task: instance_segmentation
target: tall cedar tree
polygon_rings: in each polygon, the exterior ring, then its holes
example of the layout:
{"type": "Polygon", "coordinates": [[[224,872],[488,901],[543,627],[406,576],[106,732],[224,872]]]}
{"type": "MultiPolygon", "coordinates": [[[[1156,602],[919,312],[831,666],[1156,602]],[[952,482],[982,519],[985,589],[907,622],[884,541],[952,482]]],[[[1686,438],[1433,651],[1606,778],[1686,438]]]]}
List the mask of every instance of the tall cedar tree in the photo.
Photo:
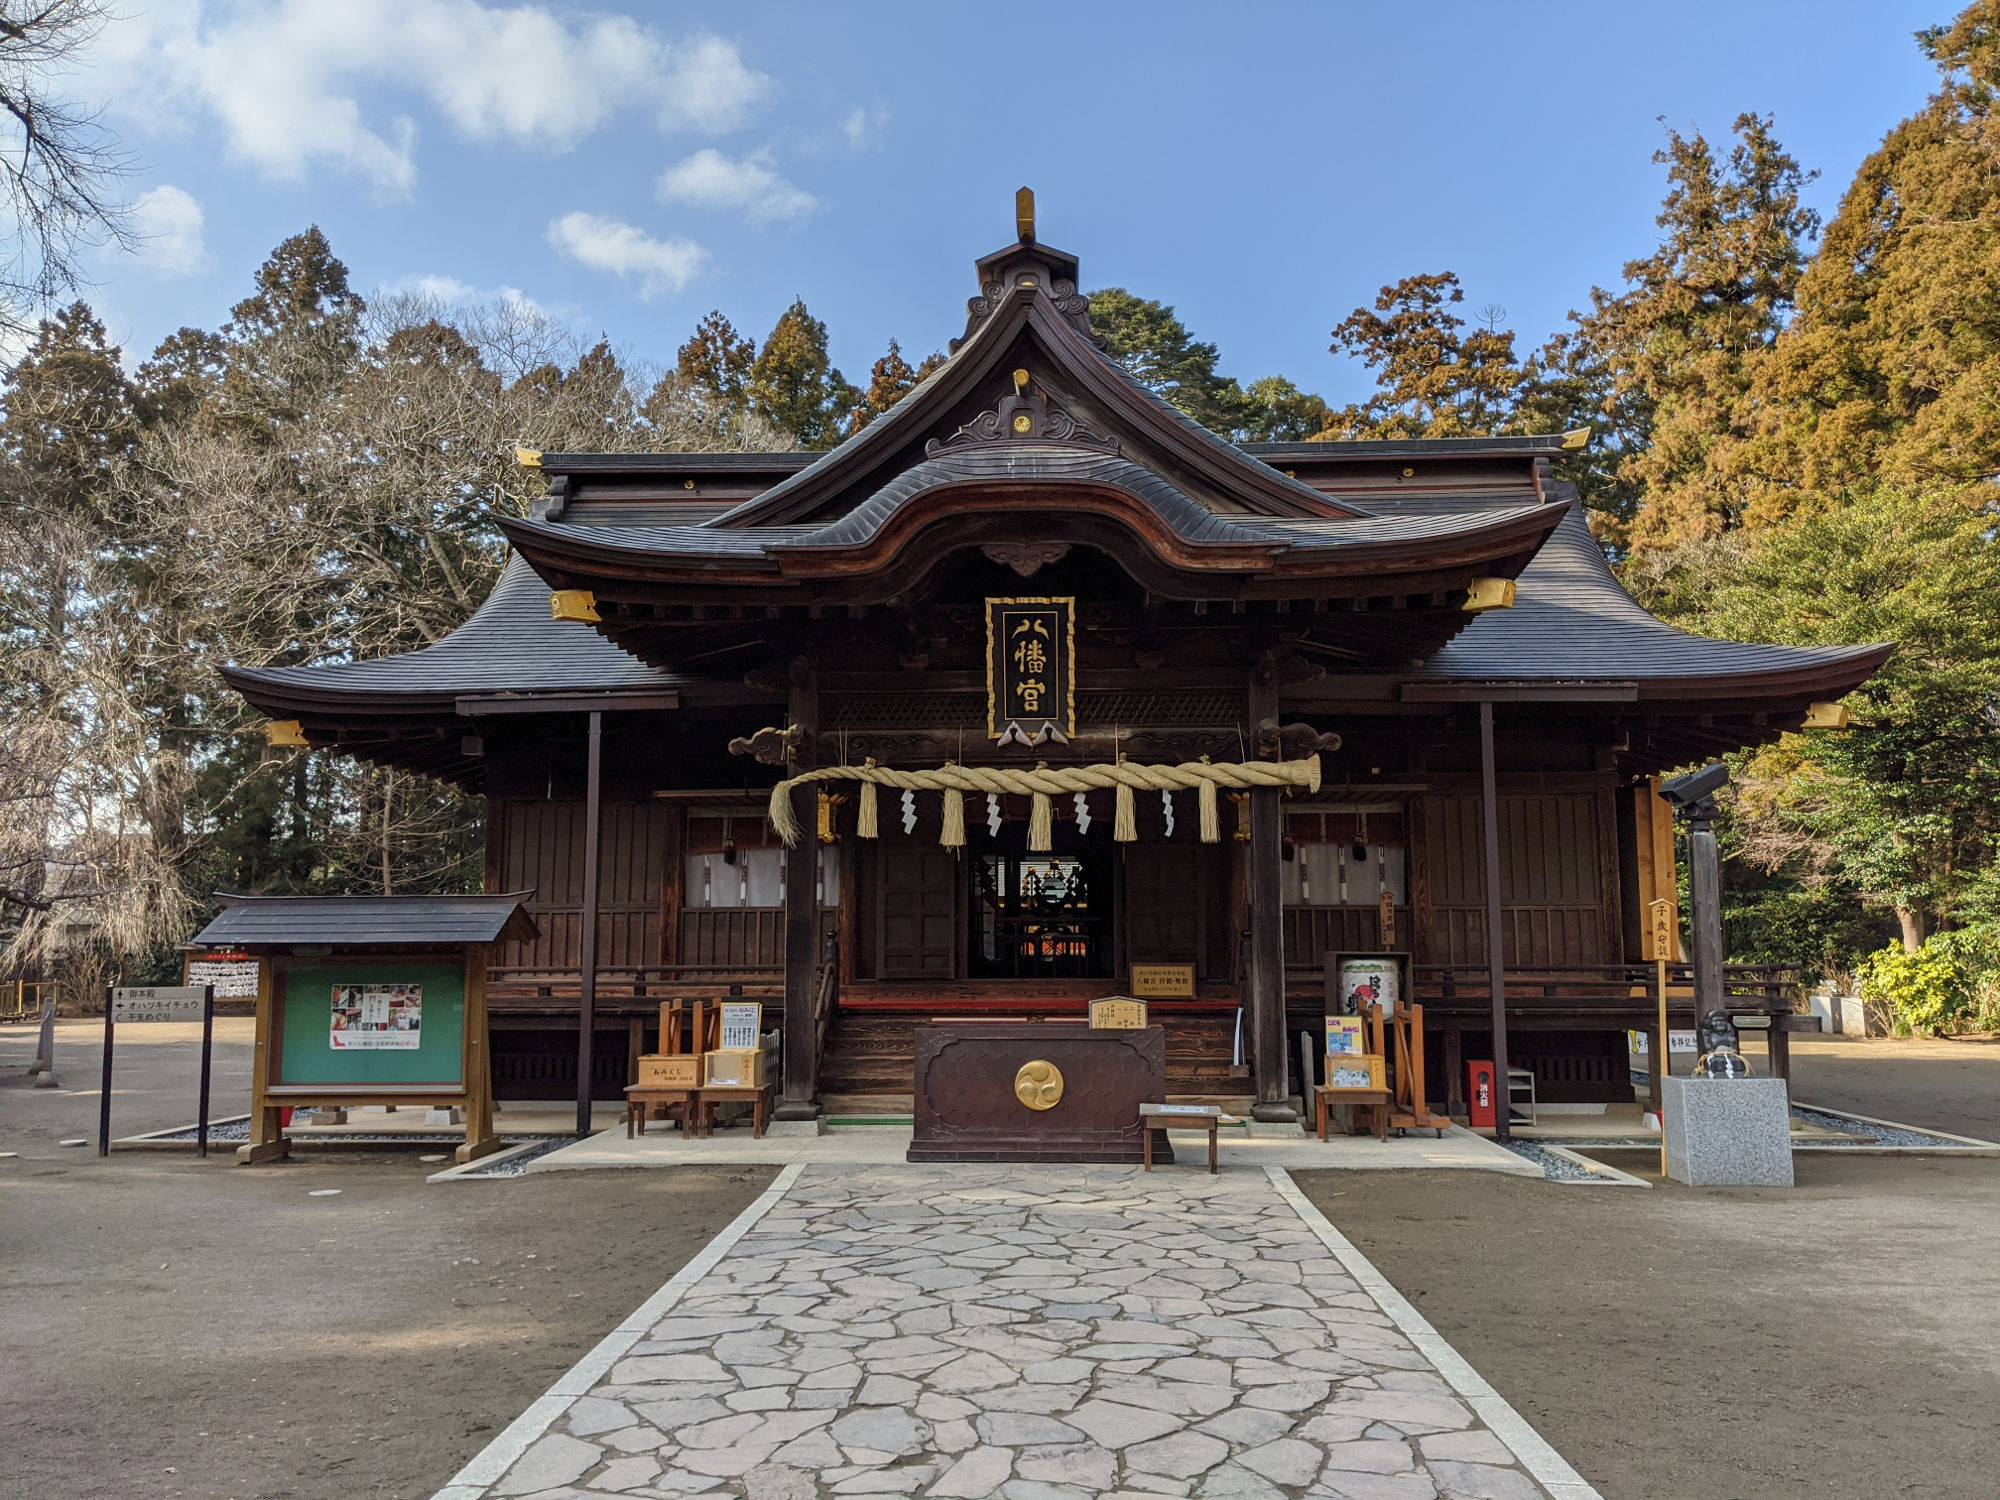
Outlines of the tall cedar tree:
{"type": "Polygon", "coordinates": [[[1578,338],[1609,361],[1613,373],[1612,398],[1627,423],[1643,433],[1620,463],[1619,479],[1644,494],[1631,520],[1630,541],[1636,549],[1717,533],[1745,520],[1750,448],[1767,408],[1755,389],[1761,365],[1788,324],[1819,219],[1799,198],[1811,177],[1775,140],[1770,117],[1745,112],[1733,124],[1736,141],[1723,161],[1699,131],[1687,136],[1673,130],[1654,160],[1667,168],[1669,189],[1656,222],[1664,233],[1655,253],[1624,266],[1625,290],[1615,295],[1593,288],[1591,312],[1579,320],[1578,338]]]}
{"type": "Polygon", "coordinates": [[[257,272],[255,293],[235,306],[221,336],[227,348],[221,395],[223,419],[242,432],[269,432],[283,422],[296,421],[340,383],[358,352],[359,326],[366,302],[349,287],[347,270],[316,225],[282,242],[257,272]]]}
{"type": "Polygon", "coordinates": [[[792,436],[803,449],[828,449],[840,441],[849,418],[864,398],[831,363],[826,324],[812,317],[802,299],[795,299],[771,331],[747,374],[745,389],[750,410],[792,436]]]}
{"type": "Polygon", "coordinates": [[[888,411],[907,394],[945,363],[946,357],[940,352],[933,352],[916,367],[911,367],[903,355],[898,340],[891,338],[887,352],[872,366],[870,381],[853,415],[850,431],[857,431],[888,411]]]}
{"type": "Polygon", "coordinates": [[[741,335],[721,310],[711,310],[697,325],[692,335],[677,351],[676,369],[679,379],[719,414],[719,420],[726,425],[739,425],[748,408],[748,383],[758,353],[754,341],[741,335]]]}
{"type": "Polygon", "coordinates": [[[1748,461],[1756,482],[1746,519],[1761,522],[1785,515],[1801,498],[1868,482],[1961,490],[1968,502],[1992,504],[2000,465],[2000,208],[2000,0],[1979,0],[1949,25],[1921,33],[1917,41],[1941,73],[1940,86],[1921,110],[1894,128],[1859,168],[1826,232],[1821,252],[1799,284],[1797,322],[1777,344],[1755,394],[1772,419],[1748,461]]]}
{"type": "Polygon", "coordinates": [[[1243,396],[1235,381],[1217,373],[1218,345],[1195,339],[1170,305],[1138,297],[1121,287],[1109,287],[1089,293],[1091,327],[1107,354],[1144,386],[1189,417],[1216,432],[1227,435],[1236,432],[1242,416],[1243,396]]]}
{"type": "Polygon", "coordinates": [[[1331,353],[1357,358],[1377,374],[1377,394],[1334,413],[1325,435],[1330,438],[1434,439],[1497,432],[1512,414],[1524,378],[1513,349],[1514,334],[1498,327],[1499,313],[1491,312],[1472,328],[1454,310],[1465,298],[1455,273],[1417,273],[1381,289],[1371,309],[1358,307],[1332,331],[1331,353]]]}

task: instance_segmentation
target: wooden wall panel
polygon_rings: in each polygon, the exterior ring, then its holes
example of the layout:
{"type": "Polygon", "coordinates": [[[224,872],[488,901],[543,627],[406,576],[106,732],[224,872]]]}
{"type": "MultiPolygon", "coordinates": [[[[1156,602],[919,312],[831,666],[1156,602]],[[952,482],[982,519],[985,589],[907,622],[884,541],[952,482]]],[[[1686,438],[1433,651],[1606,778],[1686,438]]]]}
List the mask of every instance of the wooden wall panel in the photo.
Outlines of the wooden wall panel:
{"type": "MultiPolygon", "coordinates": [[[[580,964],[585,806],[580,802],[520,801],[507,804],[502,814],[500,866],[505,890],[533,890],[527,907],[541,932],[535,942],[503,944],[498,967],[573,968],[580,964]]],[[[606,802],[602,806],[602,834],[599,853],[599,963],[607,967],[645,966],[661,963],[661,898],[668,854],[667,807],[657,802],[606,802]]]]}
{"type": "MultiPolygon", "coordinates": [[[[1594,965],[1618,959],[1615,848],[1608,870],[1606,848],[1615,831],[1606,826],[1608,809],[1599,793],[1525,794],[1501,793],[1499,811],[1503,962],[1515,967],[1594,965]]],[[[1421,819],[1423,888],[1429,893],[1431,912],[1418,945],[1432,963],[1477,965],[1486,961],[1482,811],[1479,796],[1426,796],[1421,819]]]]}

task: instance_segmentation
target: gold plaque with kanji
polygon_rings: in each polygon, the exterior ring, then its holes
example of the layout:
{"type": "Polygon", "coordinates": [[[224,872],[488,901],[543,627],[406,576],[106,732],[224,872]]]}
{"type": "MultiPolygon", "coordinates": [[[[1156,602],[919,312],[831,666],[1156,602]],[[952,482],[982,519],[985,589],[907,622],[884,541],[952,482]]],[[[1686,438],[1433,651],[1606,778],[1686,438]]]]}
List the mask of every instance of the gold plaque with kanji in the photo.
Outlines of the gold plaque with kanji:
{"type": "Polygon", "coordinates": [[[1075,733],[1074,680],[1074,597],[987,598],[989,735],[998,739],[1011,730],[1036,743],[1045,730],[1067,738],[1075,733]]]}
{"type": "Polygon", "coordinates": [[[1132,964],[1131,969],[1131,985],[1136,996],[1155,999],[1193,998],[1195,994],[1195,979],[1194,966],[1190,964],[1132,964]]]}

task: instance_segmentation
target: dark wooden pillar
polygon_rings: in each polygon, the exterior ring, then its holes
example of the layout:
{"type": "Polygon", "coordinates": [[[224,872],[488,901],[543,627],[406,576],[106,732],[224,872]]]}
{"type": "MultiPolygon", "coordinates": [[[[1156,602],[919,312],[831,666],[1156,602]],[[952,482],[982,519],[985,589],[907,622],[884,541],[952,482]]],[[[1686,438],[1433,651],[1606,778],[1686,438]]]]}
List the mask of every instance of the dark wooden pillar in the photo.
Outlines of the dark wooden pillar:
{"type": "MultiPolygon", "coordinates": [[[[1285,990],[1281,872],[1282,792],[1277,787],[1250,789],[1250,839],[1246,885],[1249,912],[1249,977],[1246,1022],[1255,1089],[1252,1118],[1283,1123],[1298,1119],[1289,1104],[1290,1074],[1285,1026],[1285,990]]],[[[1253,746],[1265,746],[1267,735],[1274,744],[1278,721],[1278,674],[1275,654],[1267,650],[1257,657],[1248,678],[1246,701],[1253,746]]]]}
{"type": "MultiPolygon", "coordinates": [[[[817,841],[816,788],[811,784],[793,788],[790,797],[794,819],[803,831],[798,845],[787,853],[785,888],[785,963],[782,1089],[773,1117],[790,1120],[812,1120],[818,1116],[817,1090],[818,1028],[815,1013],[815,961],[817,956],[819,915],[816,891],[817,841]]],[[[790,775],[815,768],[818,716],[816,676],[809,663],[801,659],[791,663],[788,719],[796,743],[787,762],[790,775]]]]}
{"type": "Polygon", "coordinates": [[[601,782],[602,712],[594,710],[589,713],[585,822],[585,841],[580,946],[580,988],[577,1097],[577,1134],[586,1136],[591,1130],[592,1081],[598,924],[601,817],[601,782]]]}
{"type": "Polygon", "coordinates": [[[1496,764],[1495,760],[1493,706],[1490,700],[1479,704],[1484,846],[1484,871],[1486,918],[1496,1095],[1496,1133],[1502,1141],[1511,1138],[1511,1099],[1504,974],[1496,764]]]}
{"type": "Polygon", "coordinates": [[[1691,947],[1697,1023],[1708,1011],[1726,1006],[1723,967],[1723,942],[1720,903],[1719,853],[1712,825],[1714,804],[1704,798],[1688,814],[1688,841],[1691,947]]]}
{"type": "Polygon", "coordinates": [[[1253,1118],[1288,1123],[1298,1118],[1287,1101],[1290,1094],[1286,1047],[1281,875],[1281,789],[1259,786],[1250,790],[1250,876],[1251,978],[1248,1017],[1256,1095],[1253,1118]]]}

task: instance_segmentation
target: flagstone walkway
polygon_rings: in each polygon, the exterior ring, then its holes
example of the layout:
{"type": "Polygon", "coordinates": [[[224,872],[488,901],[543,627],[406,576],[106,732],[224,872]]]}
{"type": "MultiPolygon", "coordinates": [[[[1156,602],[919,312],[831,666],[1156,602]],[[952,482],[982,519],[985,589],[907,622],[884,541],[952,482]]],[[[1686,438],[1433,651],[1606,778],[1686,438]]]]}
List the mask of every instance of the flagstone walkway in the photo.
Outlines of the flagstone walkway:
{"type": "Polygon", "coordinates": [[[608,1368],[539,1402],[498,1459],[476,1460],[439,1497],[747,1497],[758,1500],[874,1495],[1061,1500],[1186,1496],[1207,1500],[1318,1497],[1347,1500],[1585,1500],[1596,1495],[1312,1211],[1282,1173],[976,1165],[791,1168],[760,1218],[695,1276],[668,1311],[608,1351],[608,1368]]]}

